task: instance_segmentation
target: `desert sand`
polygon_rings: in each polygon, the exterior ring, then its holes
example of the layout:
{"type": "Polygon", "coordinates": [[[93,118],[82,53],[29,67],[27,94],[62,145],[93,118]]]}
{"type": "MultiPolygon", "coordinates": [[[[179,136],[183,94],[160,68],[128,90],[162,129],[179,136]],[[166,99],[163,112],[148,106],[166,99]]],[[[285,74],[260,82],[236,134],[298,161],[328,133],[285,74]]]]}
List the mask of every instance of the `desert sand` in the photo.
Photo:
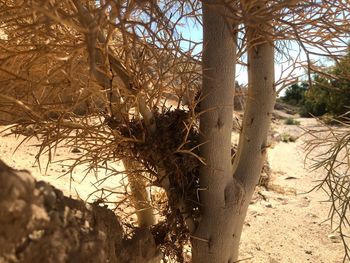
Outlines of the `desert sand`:
{"type": "MultiPolygon", "coordinates": [[[[301,136],[304,131],[295,125],[285,125],[282,120],[276,120],[272,128],[280,134],[290,134],[298,138],[295,142],[277,142],[269,149],[268,156],[271,169],[271,179],[267,189],[263,187],[258,187],[251,203],[242,235],[241,248],[241,262],[268,263],[302,263],[306,262],[321,263],[341,263],[343,256],[343,248],[339,236],[331,231],[331,225],[328,219],[329,203],[325,202],[327,195],[321,191],[310,191],[324,175],[321,171],[309,171],[310,162],[304,162],[305,158],[304,145],[307,136],[301,136]]],[[[59,161],[72,157],[77,157],[81,153],[72,153],[70,149],[58,148],[53,163],[46,167],[47,160],[44,156],[41,160],[41,168],[35,161],[35,156],[38,151],[38,142],[35,138],[18,145],[24,137],[0,136],[0,158],[10,166],[19,169],[27,169],[34,175],[37,180],[43,180],[49,182],[69,196],[78,197],[84,200],[96,189],[96,181],[104,175],[98,174],[90,174],[83,180],[85,174],[84,167],[78,168],[73,172],[72,177],[68,175],[63,176],[67,171],[67,166],[59,161]]],[[[120,178],[110,178],[102,184],[103,186],[111,189],[119,185],[120,178]]],[[[317,126],[315,119],[303,119],[299,118],[300,126],[305,128],[317,126]]]]}

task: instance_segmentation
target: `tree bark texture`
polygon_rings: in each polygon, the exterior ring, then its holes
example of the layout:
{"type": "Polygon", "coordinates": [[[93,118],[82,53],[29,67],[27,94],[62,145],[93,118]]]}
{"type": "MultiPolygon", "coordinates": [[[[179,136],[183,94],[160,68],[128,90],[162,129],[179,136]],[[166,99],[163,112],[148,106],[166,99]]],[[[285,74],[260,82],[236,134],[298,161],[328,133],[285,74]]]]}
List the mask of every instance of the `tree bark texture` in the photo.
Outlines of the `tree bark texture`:
{"type": "Polygon", "coordinates": [[[150,204],[150,199],[146,189],[146,179],[141,176],[140,172],[132,172],[138,169],[136,168],[141,168],[140,164],[134,161],[123,159],[123,164],[127,173],[129,183],[132,196],[132,200],[134,207],[136,211],[137,218],[137,222],[139,227],[149,227],[155,224],[155,216],[153,213],[153,209],[150,204]]]}
{"type": "Polygon", "coordinates": [[[224,16],[229,12],[226,7],[212,5],[210,1],[205,1],[203,5],[203,76],[201,110],[200,126],[201,140],[204,145],[200,148],[201,156],[205,158],[206,165],[201,168],[200,175],[200,198],[202,210],[202,217],[198,228],[192,237],[193,253],[193,262],[233,262],[232,244],[234,239],[232,235],[234,227],[233,218],[235,207],[232,202],[236,201],[234,195],[239,193],[239,191],[232,193],[231,189],[234,189],[232,174],[231,151],[231,137],[233,121],[233,104],[236,48],[233,36],[233,27],[226,20],[224,16]]]}
{"type": "Polygon", "coordinates": [[[248,207],[256,186],[259,180],[264,160],[266,159],[267,141],[267,136],[275,100],[274,73],[274,47],[269,43],[265,43],[249,49],[248,54],[248,77],[249,85],[246,111],[244,115],[243,123],[238,148],[234,162],[233,173],[233,178],[236,183],[242,190],[240,194],[241,202],[235,213],[233,222],[234,226],[233,236],[236,238],[233,244],[234,254],[235,261],[238,259],[238,251],[241,234],[248,207]]]}
{"type": "Polygon", "coordinates": [[[273,44],[266,41],[259,34],[257,28],[247,27],[248,43],[248,96],[238,148],[234,162],[231,167],[230,152],[231,142],[233,90],[234,83],[235,45],[229,26],[223,17],[228,12],[223,7],[213,10],[203,3],[203,25],[204,39],[203,62],[203,88],[202,93],[204,98],[200,108],[206,112],[201,115],[200,129],[202,137],[202,141],[207,143],[200,149],[207,165],[202,167],[200,177],[200,199],[202,207],[202,219],[199,226],[192,239],[193,249],[193,262],[232,263],[238,261],[239,244],[244,221],[249,204],[256,185],[257,185],[266,153],[267,145],[266,140],[275,99],[274,74],[274,51],[273,44]]]}
{"type": "MultiPolygon", "coordinates": [[[[274,82],[274,48],[273,44],[268,38],[268,25],[270,18],[266,17],[264,23],[248,26],[246,26],[248,49],[248,88],[247,103],[242,126],[238,148],[233,166],[233,179],[243,188],[243,197],[240,208],[234,216],[234,221],[235,229],[233,235],[236,237],[234,245],[235,255],[235,261],[238,257],[238,248],[245,217],[255,188],[258,183],[263,165],[267,152],[267,137],[270,126],[271,117],[273,112],[276,96],[276,92],[274,82]],[[262,35],[262,32],[266,32],[266,36],[262,35]]],[[[254,6],[254,10],[266,7],[263,0],[259,4],[254,6]]]]}

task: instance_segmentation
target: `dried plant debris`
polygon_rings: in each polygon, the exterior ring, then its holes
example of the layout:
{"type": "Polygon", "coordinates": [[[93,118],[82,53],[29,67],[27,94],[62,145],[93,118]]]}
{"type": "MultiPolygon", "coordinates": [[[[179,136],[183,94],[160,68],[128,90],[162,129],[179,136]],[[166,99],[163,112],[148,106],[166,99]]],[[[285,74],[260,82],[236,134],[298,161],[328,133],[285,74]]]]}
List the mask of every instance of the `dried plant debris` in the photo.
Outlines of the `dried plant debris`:
{"type": "Polygon", "coordinates": [[[146,170],[152,175],[153,185],[163,186],[164,180],[168,180],[170,185],[167,192],[168,201],[168,208],[158,212],[167,219],[161,222],[153,228],[153,232],[158,243],[161,244],[166,256],[175,258],[181,262],[183,261],[182,254],[183,246],[188,243],[189,237],[189,232],[184,220],[182,213],[178,208],[180,203],[184,203],[186,207],[186,213],[196,221],[199,219],[199,202],[197,194],[200,161],[198,160],[199,152],[198,148],[199,142],[198,128],[189,125],[193,122],[188,112],[178,109],[176,110],[168,110],[162,113],[154,112],[154,118],[157,128],[155,133],[150,135],[145,133],[142,122],[137,120],[131,121],[128,127],[121,130],[123,136],[130,136],[138,139],[133,141],[129,144],[129,148],[132,148],[133,158],[141,162],[146,170]],[[163,173],[159,173],[159,168],[164,169],[163,173]]]}

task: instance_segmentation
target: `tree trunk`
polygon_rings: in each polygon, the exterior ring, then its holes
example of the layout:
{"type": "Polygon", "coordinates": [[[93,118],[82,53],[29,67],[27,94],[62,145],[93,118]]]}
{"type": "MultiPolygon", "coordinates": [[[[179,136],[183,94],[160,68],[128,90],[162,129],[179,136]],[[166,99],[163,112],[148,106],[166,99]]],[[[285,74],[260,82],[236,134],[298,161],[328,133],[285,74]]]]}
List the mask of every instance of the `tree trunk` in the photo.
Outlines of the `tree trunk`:
{"type": "Polygon", "coordinates": [[[234,259],[237,260],[239,243],[246,213],[255,188],[259,180],[264,160],[266,159],[267,141],[267,136],[275,100],[274,73],[274,49],[271,43],[265,43],[248,49],[248,78],[249,84],[246,110],[244,116],[243,123],[238,148],[234,162],[233,173],[234,181],[238,183],[242,190],[239,194],[241,203],[236,208],[233,222],[234,228],[233,235],[235,238],[233,245],[234,255],[234,259]]]}
{"type": "MultiPolygon", "coordinates": [[[[250,201],[260,177],[264,161],[266,160],[267,148],[267,137],[270,126],[271,118],[275,103],[276,93],[274,82],[274,48],[273,43],[269,41],[267,33],[269,29],[268,24],[271,18],[267,16],[263,23],[250,26],[246,26],[248,49],[248,88],[247,103],[242,126],[238,148],[233,166],[233,179],[243,188],[240,207],[236,207],[236,211],[233,222],[234,226],[233,236],[236,237],[233,248],[235,252],[234,257],[237,261],[239,242],[244,222],[250,201]],[[261,32],[266,32],[266,36],[261,35],[261,32]]],[[[251,12],[265,7],[265,3],[262,1],[253,7],[251,12]]]]}
{"type": "Polygon", "coordinates": [[[134,207],[136,211],[137,218],[137,222],[139,227],[149,227],[155,224],[155,216],[153,213],[153,209],[150,204],[150,199],[147,192],[146,187],[146,179],[142,177],[141,173],[136,171],[141,169],[140,164],[136,162],[131,160],[123,159],[123,162],[129,183],[132,196],[132,200],[134,207]]]}
{"type": "Polygon", "coordinates": [[[193,249],[193,263],[199,262],[232,263],[238,260],[239,244],[244,221],[251,198],[259,178],[266,152],[266,140],[275,99],[274,74],[274,49],[272,43],[261,42],[262,37],[257,34],[257,29],[247,28],[248,36],[248,94],[246,109],[237,153],[232,168],[230,158],[233,95],[235,50],[234,41],[227,24],[222,16],[228,11],[223,8],[214,10],[203,4],[203,21],[204,39],[203,62],[203,89],[202,93],[204,98],[200,108],[204,111],[209,111],[201,115],[201,126],[202,142],[208,142],[201,149],[201,153],[206,162],[206,166],[202,167],[200,176],[202,213],[202,219],[198,228],[192,239],[193,249]]]}
{"type": "Polygon", "coordinates": [[[211,1],[206,1],[203,5],[203,35],[204,39],[203,46],[203,79],[201,109],[204,113],[201,115],[200,122],[201,141],[206,144],[200,148],[201,156],[205,158],[206,165],[201,168],[200,175],[200,184],[201,188],[200,197],[202,208],[202,218],[197,230],[192,238],[193,252],[193,262],[226,262],[233,262],[234,256],[232,244],[235,239],[232,235],[234,231],[233,218],[236,207],[232,202],[240,191],[235,185],[232,176],[231,149],[231,137],[233,122],[233,109],[235,64],[236,48],[231,27],[224,16],[230,11],[225,7],[210,5],[211,1]],[[238,192],[231,191],[236,188],[238,192]]]}

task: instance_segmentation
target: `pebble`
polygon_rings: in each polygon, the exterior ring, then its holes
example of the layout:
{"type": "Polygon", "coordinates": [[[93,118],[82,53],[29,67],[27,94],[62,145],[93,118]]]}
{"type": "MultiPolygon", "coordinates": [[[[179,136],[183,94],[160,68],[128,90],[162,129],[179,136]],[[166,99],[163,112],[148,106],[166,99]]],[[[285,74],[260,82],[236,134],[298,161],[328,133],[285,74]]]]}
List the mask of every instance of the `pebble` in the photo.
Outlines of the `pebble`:
{"type": "Polygon", "coordinates": [[[332,243],[340,243],[341,241],[341,237],[338,235],[334,234],[330,234],[329,236],[328,234],[328,238],[331,240],[332,243]]]}
{"type": "Polygon", "coordinates": [[[74,148],[70,151],[73,153],[81,153],[81,150],[80,149],[75,147],[76,148],[74,148]]]}
{"type": "Polygon", "coordinates": [[[265,207],[270,208],[272,208],[273,207],[271,203],[267,202],[265,205],[265,207]]]}

